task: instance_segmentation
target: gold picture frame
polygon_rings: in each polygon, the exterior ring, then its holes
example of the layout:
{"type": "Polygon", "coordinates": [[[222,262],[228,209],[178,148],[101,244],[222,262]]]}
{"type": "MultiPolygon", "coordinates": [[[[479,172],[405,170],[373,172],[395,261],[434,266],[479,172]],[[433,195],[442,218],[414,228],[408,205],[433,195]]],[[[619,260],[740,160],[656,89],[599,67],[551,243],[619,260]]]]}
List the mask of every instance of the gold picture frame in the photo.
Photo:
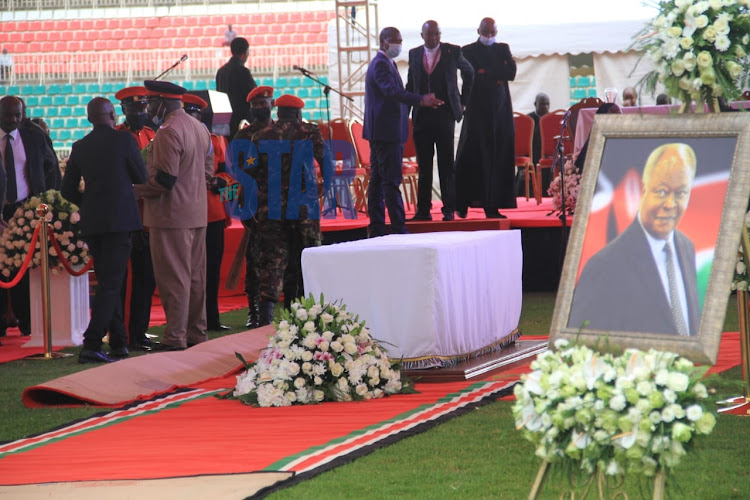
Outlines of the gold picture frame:
{"type": "Polygon", "coordinates": [[[597,115],[592,130],[551,327],[550,348],[560,338],[579,341],[603,350],[654,349],[675,352],[697,363],[715,364],[750,191],[750,112],[699,115],[597,115]],[[686,144],[694,153],[695,172],[684,211],[678,213],[674,200],[684,199],[685,189],[656,187],[661,177],[655,173],[663,167],[654,167],[644,181],[643,172],[650,155],[663,144],[686,144]],[[668,234],[674,248],[671,268],[665,253],[661,262],[657,264],[659,239],[644,237],[631,247],[628,243],[634,241],[628,234],[668,234]],[[688,247],[685,238],[694,245],[695,271],[674,272],[676,259],[682,267],[694,259],[688,251],[680,252],[677,247],[688,247]],[[676,273],[683,285],[682,300],[670,303],[670,294],[676,273]],[[656,196],[670,200],[658,215],[652,216],[650,200],[656,196]],[[665,306],[675,325],[683,319],[679,332],[668,333],[665,321],[665,306]],[[580,282],[581,275],[593,255],[597,255],[580,282]]]}

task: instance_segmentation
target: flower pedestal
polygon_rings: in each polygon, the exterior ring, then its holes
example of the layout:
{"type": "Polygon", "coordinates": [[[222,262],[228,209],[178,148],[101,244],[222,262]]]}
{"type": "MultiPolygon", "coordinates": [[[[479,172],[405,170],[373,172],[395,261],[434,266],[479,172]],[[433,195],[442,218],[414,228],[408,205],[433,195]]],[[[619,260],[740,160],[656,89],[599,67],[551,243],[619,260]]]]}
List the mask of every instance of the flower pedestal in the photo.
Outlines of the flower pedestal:
{"type": "MultiPolygon", "coordinates": [[[[50,274],[50,287],[52,327],[52,346],[70,346],[83,344],[83,334],[89,322],[89,281],[87,272],[78,277],[74,277],[62,270],[59,274],[50,274]]],[[[30,270],[30,298],[31,338],[23,347],[37,347],[44,346],[42,301],[41,296],[41,271],[38,267],[30,270]]]]}

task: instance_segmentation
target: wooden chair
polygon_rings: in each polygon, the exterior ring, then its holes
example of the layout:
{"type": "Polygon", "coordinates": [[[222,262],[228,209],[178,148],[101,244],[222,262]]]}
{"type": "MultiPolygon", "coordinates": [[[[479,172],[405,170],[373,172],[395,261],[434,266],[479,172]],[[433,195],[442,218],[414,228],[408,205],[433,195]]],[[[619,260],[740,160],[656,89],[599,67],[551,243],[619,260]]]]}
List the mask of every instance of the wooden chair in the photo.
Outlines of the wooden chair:
{"type": "Polygon", "coordinates": [[[407,140],[404,145],[402,165],[402,187],[404,195],[404,203],[406,208],[416,210],[417,203],[418,181],[418,165],[416,161],[416,148],[413,139],[413,126],[411,118],[409,118],[409,132],[407,140]]]}
{"type": "Polygon", "coordinates": [[[571,113],[568,119],[567,128],[568,126],[568,134],[572,141],[574,142],[577,123],[577,120],[580,110],[586,108],[598,108],[605,102],[596,97],[589,97],[583,99],[568,109],[571,113]]]}
{"type": "Polygon", "coordinates": [[[370,148],[369,141],[363,138],[363,124],[359,121],[354,119],[349,122],[349,128],[350,136],[354,145],[357,156],[357,164],[356,175],[352,186],[355,197],[355,203],[358,211],[366,213],[368,209],[367,200],[367,190],[369,183],[370,159],[370,148]]]}
{"type": "MultiPolygon", "coordinates": [[[[566,110],[558,109],[540,117],[541,155],[536,169],[537,179],[537,184],[542,186],[541,174],[541,170],[547,168],[552,169],[553,177],[556,172],[553,164],[556,146],[561,132],[561,123],[566,110]]],[[[569,137],[563,136],[564,155],[567,156],[572,153],[572,142],[569,137]]]]}
{"type": "Polygon", "coordinates": [[[533,163],[533,140],[535,124],[533,119],[529,116],[514,111],[515,145],[515,167],[524,169],[526,200],[529,201],[529,180],[531,179],[537,204],[541,204],[541,191],[537,182],[536,169],[533,163]]]}

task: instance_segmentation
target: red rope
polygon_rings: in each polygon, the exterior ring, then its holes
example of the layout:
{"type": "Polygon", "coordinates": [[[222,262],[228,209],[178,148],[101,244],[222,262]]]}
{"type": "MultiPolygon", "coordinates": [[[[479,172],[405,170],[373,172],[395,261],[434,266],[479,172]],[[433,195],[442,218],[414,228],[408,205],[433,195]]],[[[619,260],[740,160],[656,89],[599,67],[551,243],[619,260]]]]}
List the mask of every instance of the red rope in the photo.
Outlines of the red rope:
{"type": "Polygon", "coordinates": [[[92,268],[93,264],[93,259],[90,257],[85,266],[79,271],[75,271],[70,265],[67,260],[63,255],[62,250],[56,238],[52,227],[48,226],[48,238],[51,242],[57,253],[57,255],[65,270],[71,275],[76,277],[82,275],[86,273],[92,268]]]}
{"type": "Polygon", "coordinates": [[[26,255],[23,262],[14,279],[10,282],[0,281],[0,288],[7,289],[12,288],[18,284],[27,270],[35,253],[35,247],[38,240],[40,225],[37,225],[34,230],[30,243],[30,251],[26,255]]]}

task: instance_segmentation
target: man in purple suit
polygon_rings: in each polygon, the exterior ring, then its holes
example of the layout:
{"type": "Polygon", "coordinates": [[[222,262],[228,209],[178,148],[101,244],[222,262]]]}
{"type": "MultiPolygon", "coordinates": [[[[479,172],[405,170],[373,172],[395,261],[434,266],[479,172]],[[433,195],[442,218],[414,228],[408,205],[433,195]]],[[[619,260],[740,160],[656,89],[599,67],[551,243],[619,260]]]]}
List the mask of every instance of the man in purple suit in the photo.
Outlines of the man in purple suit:
{"type": "Polygon", "coordinates": [[[370,218],[369,237],[385,235],[385,207],[387,206],[393,233],[406,233],[403,202],[399,188],[402,178],[401,170],[403,155],[403,146],[408,137],[409,129],[408,119],[409,107],[419,106],[436,108],[444,103],[433,94],[419,95],[406,91],[393,59],[401,53],[402,36],[397,28],[386,27],[379,34],[380,49],[369,65],[365,85],[365,109],[363,137],[370,142],[371,154],[371,171],[368,192],[368,214],[370,218]]]}

